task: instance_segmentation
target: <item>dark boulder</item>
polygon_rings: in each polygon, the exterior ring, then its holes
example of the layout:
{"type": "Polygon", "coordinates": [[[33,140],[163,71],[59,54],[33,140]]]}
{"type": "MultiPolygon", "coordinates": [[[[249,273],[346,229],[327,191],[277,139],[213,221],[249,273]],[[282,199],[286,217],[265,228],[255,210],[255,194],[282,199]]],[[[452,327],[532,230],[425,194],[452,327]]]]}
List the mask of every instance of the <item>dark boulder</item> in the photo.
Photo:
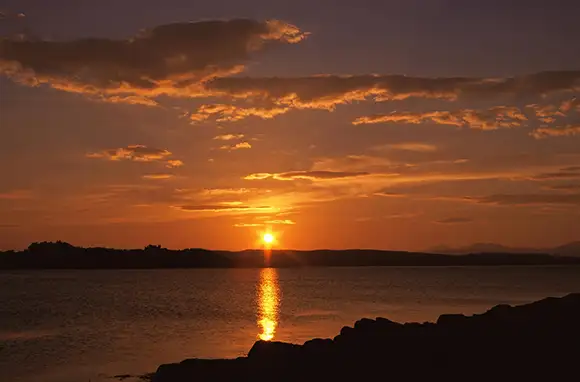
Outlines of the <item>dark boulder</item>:
{"type": "Polygon", "coordinates": [[[275,341],[264,341],[260,340],[253,345],[248,354],[249,359],[254,362],[266,362],[271,363],[273,362],[278,363],[296,359],[300,354],[301,346],[299,345],[275,341]]]}
{"type": "Polygon", "coordinates": [[[580,294],[573,294],[560,298],[549,298],[521,306],[499,305],[482,314],[467,316],[459,314],[445,314],[440,316],[436,323],[412,323],[400,324],[383,318],[358,320],[353,327],[344,327],[334,339],[314,339],[299,345],[276,342],[257,341],[246,357],[233,360],[188,360],[181,363],[160,366],[154,377],[153,382],[183,382],[211,380],[259,381],[272,380],[281,381],[404,380],[408,381],[441,380],[573,380],[577,374],[576,365],[580,355],[578,348],[580,338],[580,294]]]}

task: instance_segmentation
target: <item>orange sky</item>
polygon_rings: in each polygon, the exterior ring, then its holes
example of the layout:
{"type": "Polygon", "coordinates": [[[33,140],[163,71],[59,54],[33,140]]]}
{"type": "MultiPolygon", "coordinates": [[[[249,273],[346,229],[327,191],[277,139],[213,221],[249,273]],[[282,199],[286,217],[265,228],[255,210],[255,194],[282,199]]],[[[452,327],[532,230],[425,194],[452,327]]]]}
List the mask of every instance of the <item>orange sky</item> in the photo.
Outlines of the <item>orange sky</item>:
{"type": "MultiPolygon", "coordinates": [[[[117,10],[127,18],[110,26],[76,23],[48,23],[63,15],[34,1],[25,9],[2,10],[0,57],[0,249],[23,248],[33,241],[62,240],[85,246],[139,247],[152,243],[177,248],[243,249],[254,246],[258,233],[268,228],[278,232],[280,248],[372,248],[420,250],[443,244],[461,246],[477,242],[493,242],[512,246],[549,247],[580,239],[580,100],[580,70],[570,67],[565,42],[575,38],[565,19],[545,26],[546,42],[538,35],[535,47],[519,45],[518,35],[465,28],[465,21],[472,17],[474,23],[496,22],[499,28],[510,20],[494,19],[493,6],[480,15],[454,10],[450,15],[436,14],[441,25],[455,25],[465,36],[446,35],[444,30],[417,38],[414,21],[424,20],[427,15],[402,12],[401,40],[365,26],[365,20],[390,22],[381,4],[375,3],[376,13],[338,7],[320,19],[292,14],[286,9],[266,9],[277,18],[247,11],[244,20],[212,16],[220,11],[209,6],[195,17],[166,6],[169,14],[146,4],[142,20],[127,6],[117,10]],[[360,28],[360,35],[346,34],[339,22],[350,15],[360,28]],[[496,57],[483,68],[475,50],[471,55],[458,54],[480,44],[487,57],[496,57]],[[501,42],[508,38],[517,48],[512,55],[501,42]],[[24,26],[36,35],[14,37],[24,26]],[[429,58],[409,59],[429,51],[429,58]],[[342,45],[331,38],[333,33],[344,41],[342,45]]],[[[113,11],[107,6],[66,11],[87,22],[91,13],[113,11]]],[[[533,34],[539,10],[519,27],[533,34]]]]}

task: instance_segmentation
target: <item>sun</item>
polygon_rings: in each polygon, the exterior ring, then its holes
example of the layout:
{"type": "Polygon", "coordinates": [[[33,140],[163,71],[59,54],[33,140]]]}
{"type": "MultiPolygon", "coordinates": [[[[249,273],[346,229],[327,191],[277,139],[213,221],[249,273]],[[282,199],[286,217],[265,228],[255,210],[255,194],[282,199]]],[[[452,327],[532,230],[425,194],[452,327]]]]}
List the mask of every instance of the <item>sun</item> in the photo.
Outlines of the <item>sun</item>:
{"type": "Polygon", "coordinates": [[[275,241],[275,237],[270,233],[265,233],[262,238],[263,242],[266,244],[271,244],[275,241]]]}

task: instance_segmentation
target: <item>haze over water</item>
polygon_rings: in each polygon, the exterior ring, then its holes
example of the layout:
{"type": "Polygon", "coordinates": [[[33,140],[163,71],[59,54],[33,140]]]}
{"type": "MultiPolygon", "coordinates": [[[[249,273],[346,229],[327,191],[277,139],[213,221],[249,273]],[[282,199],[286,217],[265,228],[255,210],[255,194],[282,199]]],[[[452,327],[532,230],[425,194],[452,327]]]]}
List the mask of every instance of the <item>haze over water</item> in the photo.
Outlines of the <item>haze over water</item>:
{"type": "Polygon", "coordinates": [[[351,325],[359,318],[382,316],[398,321],[433,321],[442,313],[478,313],[500,303],[520,304],[549,296],[556,296],[580,291],[580,267],[370,267],[363,268],[249,269],[207,270],[97,271],[66,271],[12,272],[0,274],[0,380],[14,382],[47,382],[110,381],[106,376],[152,372],[160,364],[195,357],[223,358],[244,355],[257,339],[288,341],[300,343],[314,337],[334,337],[343,325],[351,325]]]}

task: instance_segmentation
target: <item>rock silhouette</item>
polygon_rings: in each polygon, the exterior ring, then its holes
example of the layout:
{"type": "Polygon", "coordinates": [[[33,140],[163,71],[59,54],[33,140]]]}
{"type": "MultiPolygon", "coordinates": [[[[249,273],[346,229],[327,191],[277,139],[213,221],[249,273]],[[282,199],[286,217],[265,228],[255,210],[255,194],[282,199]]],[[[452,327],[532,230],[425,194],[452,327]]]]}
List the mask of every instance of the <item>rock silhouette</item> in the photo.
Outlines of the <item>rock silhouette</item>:
{"type": "Polygon", "coordinates": [[[187,360],[177,364],[161,365],[151,379],[155,382],[226,381],[346,381],[381,380],[405,381],[448,380],[516,381],[529,380],[562,381],[577,380],[580,357],[580,292],[559,298],[548,298],[521,306],[498,305],[484,313],[471,316],[442,314],[436,323],[397,323],[384,318],[370,319],[364,318],[356,322],[353,327],[344,327],[334,339],[314,339],[300,345],[277,342],[257,341],[246,356],[230,360],[187,360]]]}

